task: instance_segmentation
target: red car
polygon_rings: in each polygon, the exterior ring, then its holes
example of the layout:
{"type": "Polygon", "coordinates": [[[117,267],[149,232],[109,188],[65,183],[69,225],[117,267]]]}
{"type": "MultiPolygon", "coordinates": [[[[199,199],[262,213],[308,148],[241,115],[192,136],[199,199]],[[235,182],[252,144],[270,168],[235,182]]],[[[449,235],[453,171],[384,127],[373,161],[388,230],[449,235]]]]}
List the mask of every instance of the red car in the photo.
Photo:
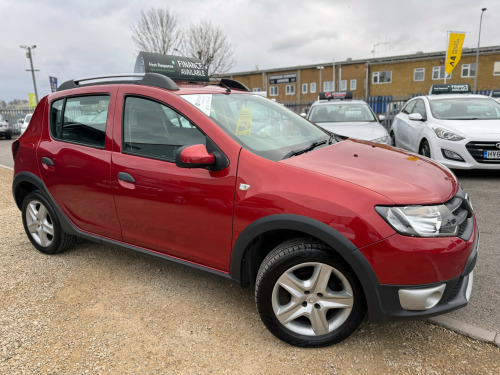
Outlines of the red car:
{"type": "Polygon", "coordinates": [[[464,307],[469,299],[477,253],[478,232],[472,206],[452,172],[430,159],[367,141],[340,140],[281,105],[248,91],[242,84],[229,80],[214,82],[181,82],[156,73],[148,73],[121,81],[69,81],[39,103],[26,132],[12,146],[15,165],[13,192],[29,240],[41,253],[57,254],[73,245],[77,236],[158,256],[219,275],[247,287],[255,286],[256,302],[262,321],[275,336],[293,345],[315,347],[333,344],[349,336],[367,315],[374,322],[427,317],[464,307]]]}

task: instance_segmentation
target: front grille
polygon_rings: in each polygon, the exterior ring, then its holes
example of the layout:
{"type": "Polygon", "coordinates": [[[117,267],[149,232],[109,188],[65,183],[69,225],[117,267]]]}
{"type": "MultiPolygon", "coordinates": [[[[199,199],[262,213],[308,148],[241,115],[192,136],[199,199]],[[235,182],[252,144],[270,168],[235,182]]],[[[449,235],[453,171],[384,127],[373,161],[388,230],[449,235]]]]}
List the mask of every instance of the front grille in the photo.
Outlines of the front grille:
{"type": "Polygon", "coordinates": [[[469,202],[464,192],[460,188],[460,191],[451,199],[444,204],[453,214],[456,221],[453,225],[458,225],[458,229],[457,236],[465,240],[469,240],[472,234],[473,230],[473,220],[472,218],[473,214],[472,207],[469,202]]]}
{"type": "Polygon", "coordinates": [[[466,147],[471,156],[479,163],[488,164],[500,164],[500,159],[484,159],[484,152],[489,150],[494,151],[499,151],[496,145],[500,143],[500,139],[497,141],[480,141],[470,142],[466,144],[466,147]]]}

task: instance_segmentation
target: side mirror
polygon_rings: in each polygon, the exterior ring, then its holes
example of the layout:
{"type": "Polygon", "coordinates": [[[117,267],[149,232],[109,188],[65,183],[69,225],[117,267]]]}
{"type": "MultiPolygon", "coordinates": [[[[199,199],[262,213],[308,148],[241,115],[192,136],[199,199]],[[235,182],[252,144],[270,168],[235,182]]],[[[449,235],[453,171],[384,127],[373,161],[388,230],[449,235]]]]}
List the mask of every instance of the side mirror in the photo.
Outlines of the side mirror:
{"type": "Polygon", "coordinates": [[[378,117],[380,122],[381,121],[385,121],[386,120],[386,116],[384,115],[380,115],[378,117]]]}
{"type": "Polygon", "coordinates": [[[411,113],[412,114],[409,114],[408,118],[410,119],[408,120],[415,121],[424,121],[422,115],[419,113],[411,113]]]}
{"type": "Polygon", "coordinates": [[[204,168],[214,166],[216,161],[214,154],[209,154],[205,145],[199,144],[195,145],[190,145],[184,146],[178,149],[176,153],[175,162],[177,167],[184,168],[204,168]]]}
{"type": "Polygon", "coordinates": [[[305,118],[307,114],[305,112],[301,112],[303,113],[300,113],[300,117],[301,116],[305,118]]]}

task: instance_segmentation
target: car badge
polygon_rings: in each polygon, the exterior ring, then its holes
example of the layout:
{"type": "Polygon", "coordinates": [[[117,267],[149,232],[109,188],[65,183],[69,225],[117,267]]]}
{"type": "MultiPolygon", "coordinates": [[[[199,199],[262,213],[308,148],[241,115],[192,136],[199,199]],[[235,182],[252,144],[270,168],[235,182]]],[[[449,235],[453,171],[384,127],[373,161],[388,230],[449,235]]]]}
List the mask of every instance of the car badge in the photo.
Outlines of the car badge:
{"type": "Polygon", "coordinates": [[[500,149],[500,141],[499,143],[496,143],[495,147],[496,145],[496,148],[500,149]]]}

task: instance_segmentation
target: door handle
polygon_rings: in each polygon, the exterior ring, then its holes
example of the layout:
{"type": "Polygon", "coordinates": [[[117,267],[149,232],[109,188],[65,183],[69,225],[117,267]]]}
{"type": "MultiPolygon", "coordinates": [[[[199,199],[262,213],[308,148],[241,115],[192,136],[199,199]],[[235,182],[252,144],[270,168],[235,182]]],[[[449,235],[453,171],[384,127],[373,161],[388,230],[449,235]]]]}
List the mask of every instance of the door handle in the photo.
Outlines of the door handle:
{"type": "Polygon", "coordinates": [[[43,157],[42,156],[41,163],[46,165],[49,166],[53,167],[54,165],[53,161],[49,158],[47,157],[43,157]]]}
{"type": "Polygon", "coordinates": [[[130,183],[134,183],[136,182],[134,178],[130,174],[123,172],[119,172],[118,175],[118,179],[122,181],[130,183]]]}

